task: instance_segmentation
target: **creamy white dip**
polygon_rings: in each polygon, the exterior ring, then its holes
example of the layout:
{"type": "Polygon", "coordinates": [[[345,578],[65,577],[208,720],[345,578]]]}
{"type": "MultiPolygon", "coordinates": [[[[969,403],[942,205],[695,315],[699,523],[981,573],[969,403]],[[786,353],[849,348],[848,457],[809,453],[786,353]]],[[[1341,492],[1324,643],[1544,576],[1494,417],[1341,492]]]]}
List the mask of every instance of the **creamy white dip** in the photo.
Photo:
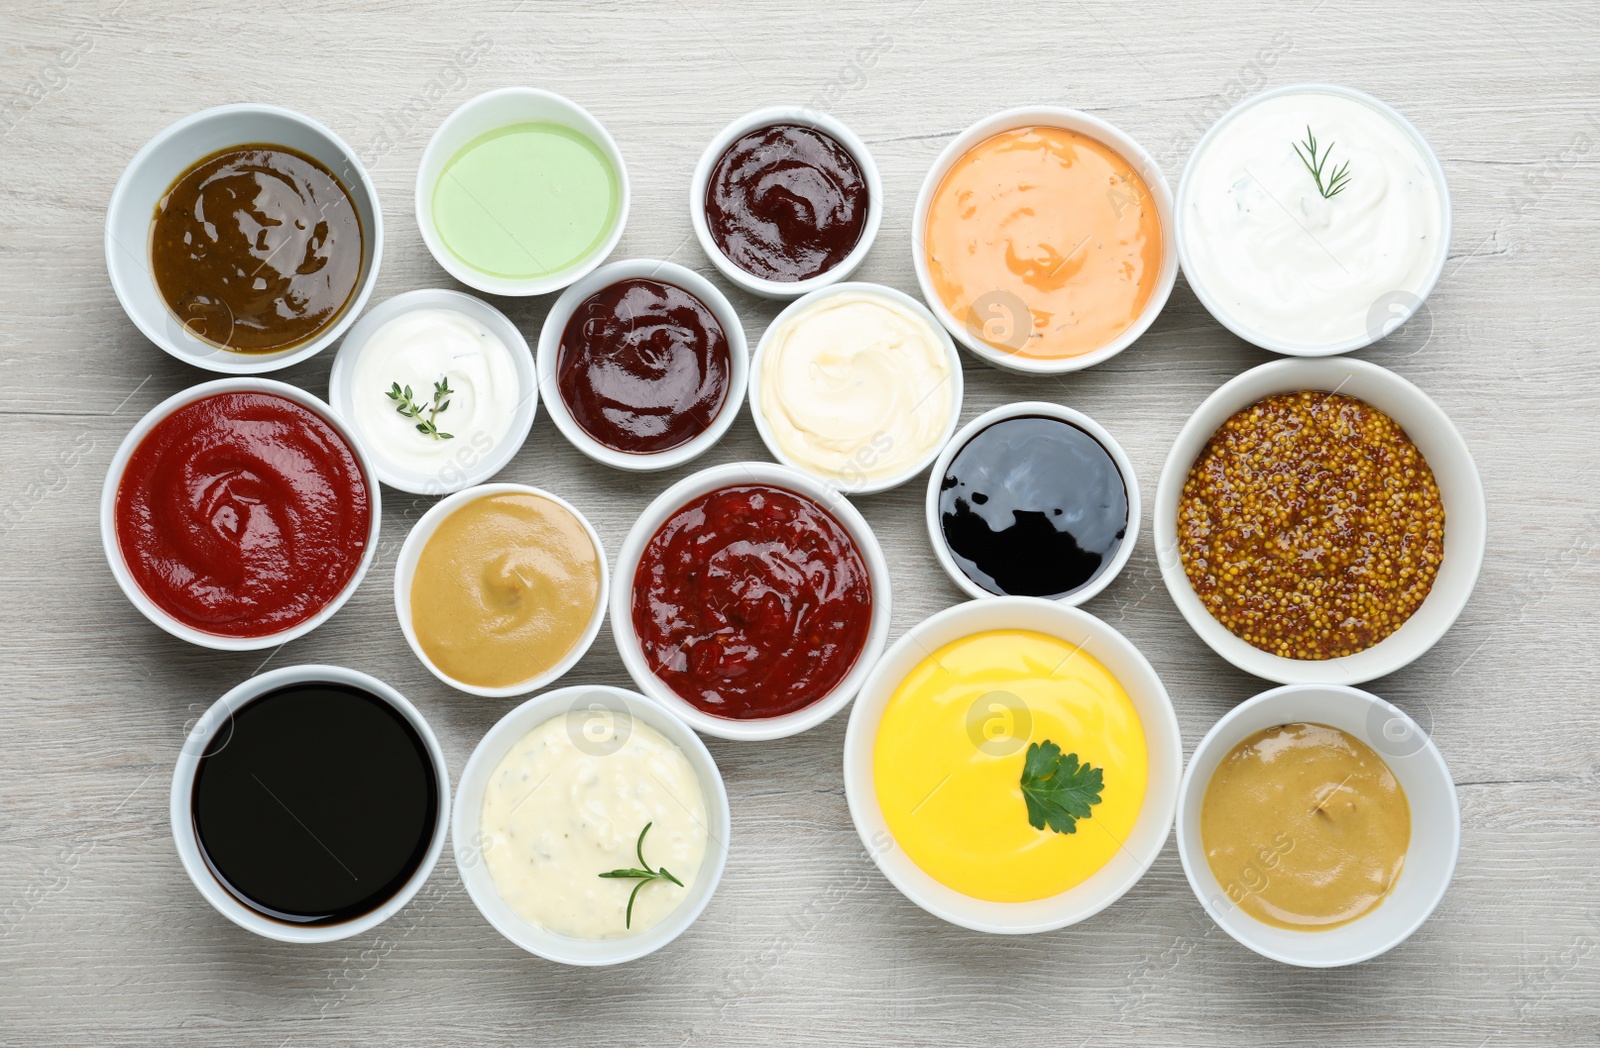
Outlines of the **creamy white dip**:
{"type": "Polygon", "coordinates": [[[1354,98],[1309,88],[1249,103],[1227,116],[1200,147],[1183,179],[1179,203],[1187,278],[1210,307],[1270,343],[1311,351],[1364,338],[1377,317],[1393,322],[1392,301],[1414,304],[1425,296],[1447,249],[1443,197],[1431,164],[1411,134],[1390,115],[1354,98]],[[1315,137],[1325,185],[1329,187],[1335,170],[1348,164],[1345,188],[1326,199],[1295,147],[1305,153],[1308,128],[1315,137]]]}

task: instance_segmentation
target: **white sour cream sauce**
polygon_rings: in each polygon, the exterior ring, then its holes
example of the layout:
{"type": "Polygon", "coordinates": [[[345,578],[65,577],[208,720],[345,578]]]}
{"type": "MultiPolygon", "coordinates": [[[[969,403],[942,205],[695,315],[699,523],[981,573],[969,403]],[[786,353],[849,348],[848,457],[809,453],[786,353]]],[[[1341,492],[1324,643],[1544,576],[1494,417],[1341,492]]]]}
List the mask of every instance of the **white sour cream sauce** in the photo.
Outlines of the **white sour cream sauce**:
{"type": "Polygon", "coordinates": [[[579,731],[564,714],[543,723],[514,744],[492,773],[485,792],[479,833],[484,861],[501,898],[522,918],[548,931],[588,940],[636,935],[659,923],[683,901],[703,866],[708,843],[706,802],[701,784],[689,760],[676,745],[639,719],[613,721],[605,732],[579,731]],[[645,883],[634,904],[631,928],[625,926],[628,898],[638,881],[598,877],[604,871],[637,867],[636,843],[645,824],[652,824],[642,848],[651,869],[667,868],[685,887],[660,879],[645,883]]]}
{"type": "Polygon", "coordinates": [[[761,348],[760,380],[756,393],[767,429],[791,462],[812,473],[848,486],[872,483],[906,471],[925,458],[948,436],[953,392],[949,357],[941,333],[925,318],[891,297],[862,291],[844,291],[821,298],[780,321],[761,348]]]}
{"type": "Polygon", "coordinates": [[[1312,350],[1364,338],[1377,321],[1399,320],[1389,303],[1404,300],[1410,310],[1425,294],[1448,247],[1441,193],[1429,161],[1407,130],[1388,115],[1354,98],[1310,89],[1263,99],[1227,117],[1193,160],[1179,193],[1188,279],[1235,322],[1275,342],[1312,350]],[[1347,187],[1326,200],[1293,145],[1306,140],[1308,126],[1316,138],[1319,157],[1332,147],[1324,179],[1349,162],[1347,187]]]}
{"type": "Polygon", "coordinates": [[[370,453],[403,470],[430,476],[459,468],[463,453],[472,459],[486,454],[506,436],[515,417],[521,393],[519,379],[511,351],[504,341],[467,313],[447,308],[426,308],[403,313],[380,326],[362,347],[353,372],[351,396],[355,424],[370,453]],[[438,439],[416,431],[417,420],[401,415],[387,394],[395,382],[411,388],[414,402],[430,408],[435,383],[443,377],[449,380],[448,408],[436,416],[435,425],[452,439],[438,439]]]}

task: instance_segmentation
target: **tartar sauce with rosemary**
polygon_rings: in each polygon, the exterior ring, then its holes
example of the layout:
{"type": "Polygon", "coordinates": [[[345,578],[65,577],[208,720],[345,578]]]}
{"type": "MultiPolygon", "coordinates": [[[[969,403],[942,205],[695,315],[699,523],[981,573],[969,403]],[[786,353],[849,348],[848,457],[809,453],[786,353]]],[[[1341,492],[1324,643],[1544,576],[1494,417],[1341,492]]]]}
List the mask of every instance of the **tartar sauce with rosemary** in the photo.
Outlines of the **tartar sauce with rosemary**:
{"type": "Polygon", "coordinates": [[[548,931],[590,941],[642,933],[666,918],[687,896],[705,862],[708,843],[706,799],[696,771],[680,749],[651,726],[623,714],[597,713],[581,716],[564,714],[542,723],[513,745],[492,773],[485,791],[480,830],[483,858],[500,897],[522,918],[548,931]],[[603,873],[641,869],[640,852],[644,870],[669,872],[672,878],[601,877],[603,873]]]}
{"type": "Polygon", "coordinates": [[[1443,188],[1416,134],[1391,114],[1353,96],[1310,87],[1248,101],[1227,115],[1196,150],[1179,189],[1185,275],[1207,306],[1263,340],[1262,345],[1332,351],[1404,317],[1428,292],[1448,249],[1443,188]]]}

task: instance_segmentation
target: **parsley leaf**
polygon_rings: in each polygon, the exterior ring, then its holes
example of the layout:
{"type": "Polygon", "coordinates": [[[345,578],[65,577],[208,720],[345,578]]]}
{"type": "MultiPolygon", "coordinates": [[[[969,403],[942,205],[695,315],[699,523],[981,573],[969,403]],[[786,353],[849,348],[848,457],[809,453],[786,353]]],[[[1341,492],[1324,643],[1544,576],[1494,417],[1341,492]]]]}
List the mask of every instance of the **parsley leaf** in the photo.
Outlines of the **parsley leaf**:
{"type": "Polygon", "coordinates": [[[1100,803],[1103,786],[1103,769],[1092,767],[1086,763],[1080,764],[1075,753],[1063,755],[1060,746],[1046,739],[1043,743],[1031,744],[1026,754],[1021,780],[1021,788],[1027,807],[1030,826],[1040,830],[1048,828],[1058,833],[1071,834],[1075,832],[1077,820],[1092,817],[1091,805],[1100,803]]]}

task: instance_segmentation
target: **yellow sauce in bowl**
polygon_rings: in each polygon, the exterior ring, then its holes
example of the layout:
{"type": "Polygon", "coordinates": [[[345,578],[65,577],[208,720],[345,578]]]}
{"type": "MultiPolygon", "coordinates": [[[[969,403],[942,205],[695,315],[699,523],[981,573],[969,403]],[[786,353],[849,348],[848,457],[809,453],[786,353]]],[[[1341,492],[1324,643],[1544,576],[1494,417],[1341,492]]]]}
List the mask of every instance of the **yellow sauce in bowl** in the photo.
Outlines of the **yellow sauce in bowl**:
{"type": "Polygon", "coordinates": [[[1028,630],[994,630],[963,637],[935,651],[908,674],[890,698],[878,728],[873,766],[878,803],[897,845],[925,872],[943,885],[975,899],[999,902],[1031,902],[1060,894],[1087,880],[1111,860],[1132,830],[1142,806],[1149,776],[1146,738],[1140,718],[1124,688],[1097,660],[1071,642],[1028,630]],[[1101,800],[1071,834],[1033,828],[1020,784],[1028,745],[1048,740],[1104,772],[1101,800]]]}

